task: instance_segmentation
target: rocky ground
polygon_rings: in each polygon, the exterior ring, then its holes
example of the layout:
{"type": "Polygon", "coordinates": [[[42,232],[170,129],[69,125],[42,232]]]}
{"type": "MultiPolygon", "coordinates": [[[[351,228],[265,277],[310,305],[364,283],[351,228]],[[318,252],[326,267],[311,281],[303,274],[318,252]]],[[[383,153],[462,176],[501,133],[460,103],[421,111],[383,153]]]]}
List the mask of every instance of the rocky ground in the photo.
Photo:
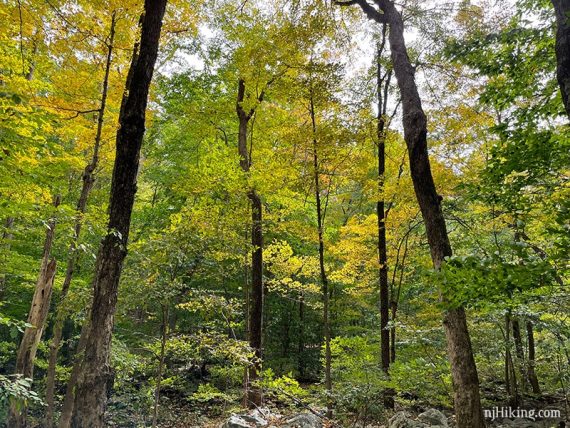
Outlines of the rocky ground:
{"type": "MultiPolygon", "coordinates": [[[[317,413],[306,412],[288,416],[284,416],[274,413],[267,409],[258,409],[246,414],[232,414],[219,428],[324,428],[341,427],[336,423],[328,421],[317,413]]],[[[454,424],[447,416],[437,409],[430,409],[417,415],[404,411],[398,412],[391,417],[387,425],[375,426],[369,426],[365,428],[453,428],[454,424]]],[[[498,428],[570,428],[570,423],[560,420],[536,421],[521,419],[503,419],[488,423],[489,427],[498,428]]]]}

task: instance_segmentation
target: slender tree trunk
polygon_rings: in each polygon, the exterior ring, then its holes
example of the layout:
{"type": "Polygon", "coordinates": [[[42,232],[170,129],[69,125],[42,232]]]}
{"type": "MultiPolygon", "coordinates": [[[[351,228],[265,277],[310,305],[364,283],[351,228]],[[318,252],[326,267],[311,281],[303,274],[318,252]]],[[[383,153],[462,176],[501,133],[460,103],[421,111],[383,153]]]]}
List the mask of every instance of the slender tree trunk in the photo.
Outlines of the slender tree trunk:
{"type": "MultiPolygon", "coordinates": [[[[249,263],[248,261],[249,257],[247,245],[244,254],[244,261],[243,265],[244,269],[244,291],[245,313],[245,337],[249,344],[250,330],[250,290],[249,275],[250,271],[248,267],[249,263]]],[[[243,374],[243,388],[244,392],[242,400],[242,406],[248,408],[249,375],[249,367],[245,366],[243,374]]],[[[245,242],[248,243],[249,237],[248,229],[246,226],[245,231],[245,242]]]]}
{"type": "Polygon", "coordinates": [[[250,345],[255,352],[255,361],[251,368],[249,375],[249,401],[251,406],[261,406],[263,397],[260,387],[251,387],[251,383],[257,380],[261,371],[262,357],[263,317],[263,305],[264,301],[263,288],[263,260],[262,256],[263,246],[262,221],[262,205],[260,197],[254,190],[250,190],[249,195],[252,206],[252,245],[253,249],[252,258],[251,294],[250,299],[251,304],[250,311],[250,336],[249,341],[250,345]]]}
{"type": "MultiPolygon", "coordinates": [[[[246,381],[246,394],[249,407],[256,407],[262,405],[262,389],[251,385],[258,379],[261,370],[263,326],[263,302],[264,298],[263,275],[263,253],[262,206],[261,198],[254,189],[249,189],[247,194],[251,204],[251,241],[253,249],[252,254],[251,277],[251,290],[249,302],[249,344],[255,353],[253,362],[249,369],[246,381]]],[[[245,173],[250,171],[251,161],[247,145],[248,123],[255,113],[255,106],[249,112],[245,111],[242,104],[246,97],[245,80],[239,78],[236,111],[239,119],[238,140],[238,150],[240,157],[240,166],[245,173]]],[[[263,100],[263,90],[257,100],[260,104],[263,100]]]]}
{"type": "Polygon", "coordinates": [[[299,318],[298,341],[298,370],[299,374],[298,376],[300,380],[303,380],[305,376],[305,361],[304,356],[305,344],[304,337],[305,309],[304,296],[302,292],[299,297],[299,318]]]}
{"type": "Polygon", "coordinates": [[[519,320],[516,318],[512,319],[512,323],[513,339],[515,347],[515,351],[517,362],[517,367],[520,374],[521,389],[523,394],[526,390],[527,383],[527,372],[525,369],[526,364],[525,360],[523,343],[522,338],[519,320]]]}
{"type": "Polygon", "coordinates": [[[557,25],[556,42],[555,46],[557,62],[557,77],[561,93],[564,106],[567,114],[570,120],[570,2],[567,0],[552,0],[555,12],[557,25]]]}
{"type": "Polygon", "coordinates": [[[109,38],[107,46],[107,52],[100,107],[98,112],[97,127],[92,157],[90,161],[85,167],[82,177],[82,187],[79,199],[77,203],[73,238],[70,245],[66,271],[59,302],[57,307],[52,339],[49,346],[50,350],[48,361],[48,368],[46,382],[46,402],[47,406],[45,422],[45,426],[49,428],[53,427],[54,408],[55,378],[57,359],[61,342],[64,322],[63,306],[68,294],[78,257],[77,246],[80,236],[83,223],[83,217],[86,211],[88,198],[95,181],[94,172],[98,164],[100,145],[107,99],[108,87],[115,32],[116,12],[112,13],[109,38]]]}
{"type": "MultiPolygon", "coordinates": [[[[390,358],[392,364],[396,359],[396,328],[395,323],[397,318],[397,314],[405,267],[408,251],[408,235],[405,236],[404,252],[398,267],[398,256],[397,258],[392,280],[390,301],[391,309],[391,319],[393,324],[390,330],[391,332],[391,345],[390,349],[391,353],[390,358]],[[397,270],[399,267],[399,276],[397,288],[395,288],[395,281],[397,270]]],[[[411,232],[411,230],[407,233],[411,232]]]]}
{"type": "MultiPolygon", "coordinates": [[[[377,214],[378,249],[379,275],[379,292],[380,321],[381,365],[384,372],[388,377],[391,358],[390,329],[388,329],[390,309],[390,288],[388,277],[387,241],[386,236],[386,221],[387,213],[385,209],[385,179],[386,175],[385,160],[387,98],[391,75],[391,70],[387,70],[383,76],[381,62],[386,42],[387,25],[383,24],[381,41],[377,53],[377,106],[378,110],[377,117],[378,183],[379,197],[376,208],[377,214]]],[[[394,398],[395,392],[392,388],[384,390],[384,406],[388,408],[394,408],[394,398]]]]}
{"type": "Polygon", "coordinates": [[[137,60],[130,66],[134,68],[130,83],[126,89],[120,114],[116,142],[116,156],[113,173],[109,210],[109,220],[107,234],[102,240],[97,257],[93,301],[89,319],[90,327],[86,329],[85,348],[75,389],[72,422],[72,427],[103,427],[107,396],[107,383],[111,376],[110,361],[111,338],[117,299],[119,281],[123,262],[126,255],[131,216],[136,192],[136,179],[139,166],[139,158],[145,127],[145,114],[149,89],[155,65],[166,0],[145,0],[145,11],[141,30],[139,54],[137,60]]]}
{"type": "Polygon", "coordinates": [[[516,406],[519,404],[519,397],[518,384],[512,354],[512,343],[511,339],[512,321],[510,310],[505,314],[505,380],[507,387],[508,400],[511,405],[516,406]]]}
{"type": "MultiPolygon", "coordinates": [[[[396,331],[395,324],[390,329],[390,362],[393,363],[396,361],[396,331]]],[[[391,319],[394,324],[396,321],[398,305],[396,301],[391,301],[391,319]]]]}
{"type": "Polygon", "coordinates": [[[157,427],[158,416],[158,412],[160,397],[161,383],[163,374],[165,359],[166,340],[167,340],[169,317],[169,307],[163,304],[162,309],[161,341],[160,355],[159,358],[159,364],[156,382],[155,392],[154,397],[153,416],[152,427],[155,428],[157,427]]]}
{"type": "MultiPolygon", "coordinates": [[[[51,251],[55,234],[56,221],[55,212],[53,217],[48,221],[42,256],[41,266],[27,319],[27,323],[32,326],[25,329],[17,352],[15,373],[25,378],[33,379],[33,372],[36,353],[42,335],[49,309],[56,267],[56,259],[50,259],[51,251]]],[[[8,427],[19,428],[26,426],[27,405],[13,402],[10,408],[10,413],[8,419],[8,427]]],[[[54,208],[60,205],[60,195],[54,197],[54,208]]]]}
{"type": "Polygon", "coordinates": [[[534,331],[532,321],[528,320],[526,324],[527,335],[528,345],[528,376],[531,387],[534,394],[541,394],[541,390],[535,370],[535,348],[534,331]]]}
{"type": "Polygon", "coordinates": [[[379,198],[376,205],[377,215],[378,252],[379,272],[380,306],[380,326],[381,348],[381,363],[383,371],[388,375],[390,363],[390,332],[388,328],[389,318],[389,293],[387,252],[385,202],[384,198],[385,178],[385,166],[386,120],[385,101],[383,98],[385,79],[389,83],[389,72],[387,72],[385,78],[382,74],[381,59],[383,52],[386,39],[386,31],[387,27],[384,23],[382,34],[382,40],[378,49],[377,56],[377,87],[378,107],[377,124],[378,176],[379,198]]]}
{"type": "Polygon", "coordinates": [[[323,317],[325,344],[325,387],[328,395],[327,400],[327,417],[332,418],[332,404],[331,400],[332,388],[331,363],[331,348],[330,344],[331,340],[330,311],[330,291],[324,261],[324,256],[323,215],[323,211],[321,201],[320,175],[318,154],[317,131],[313,89],[311,85],[310,90],[310,110],[313,138],[313,171],[314,177],[318,232],[319,248],[319,265],[323,299],[323,317]]]}

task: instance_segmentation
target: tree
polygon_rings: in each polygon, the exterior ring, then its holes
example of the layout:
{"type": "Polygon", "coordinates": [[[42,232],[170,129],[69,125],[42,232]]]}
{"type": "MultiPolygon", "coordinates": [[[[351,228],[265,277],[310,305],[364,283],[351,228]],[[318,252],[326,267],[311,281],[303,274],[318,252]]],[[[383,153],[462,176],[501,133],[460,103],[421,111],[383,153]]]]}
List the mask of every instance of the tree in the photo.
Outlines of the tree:
{"type": "MultiPolygon", "coordinates": [[[[393,66],[402,98],[404,135],[408,151],[411,173],[415,192],[425,224],[432,259],[435,269],[440,269],[446,258],[453,255],[441,207],[441,200],[436,190],[431,171],[427,147],[427,121],[415,81],[414,70],[409,58],[404,38],[404,28],[402,19],[393,2],[386,0],[378,0],[379,11],[364,0],[356,0],[348,2],[336,2],[341,5],[358,4],[370,19],[390,25],[389,39],[393,66]]],[[[446,309],[444,323],[448,345],[448,354],[451,366],[455,395],[454,403],[458,427],[484,427],[484,422],[479,391],[479,381],[468,330],[465,312],[462,307],[446,309]]]]}
{"type": "Polygon", "coordinates": [[[138,172],[139,158],[144,133],[145,114],[149,89],[158,52],[158,46],[166,4],[166,0],[146,0],[141,25],[141,35],[138,51],[131,65],[132,77],[127,83],[119,120],[116,142],[116,157],[114,166],[109,211],[109,220],[107,233],[98,251],[96,273],[93,284],[94,293],[88,328],[85,333],[85,351],[82,360],[75,364],[81,364],[77,384],[74,391],[73,426],[83,426],[102,427],[106,403],[107,382],[109,381],[109,363],[113,318],[116,307],[118,287],[123,261],[126,255],[131,216],[136,190],[136,177],[138,172]]]}
{"type": "MultiPolygon", "coordinates": [[[[245,386],[248,406],[260,406],[262,402],[261,390],[251,384],[258,379],[261,367],[262,351],[263,317],[263,301],[264,297],[263,274],[263,244],[262,213],[263,209],[261,199],[255,189],[249,189],[247,194],[251,204],[251,242],[252,246],[251,273],[251,286],[250,301],[246,302],[248,306],[249,320],[249,343],[254,352],[254,360],[248,372],[245,386]]],[[[239,79],[236,109],[239,121],[238,144],[238,152],[240,156],[240,165],[243,171],[247,173],[251,166],[251,160],[248,148],[248,123],[255,113],[257,105],[252,106],[249,112],[245,110],[243,105],[246,95],[246,88],[244,79],[239,79]]],[[[257,97],[257,103],[262,103],[264,96],[265,88],[257,97]]]]}
{"type": "MultiPolygon", "coordinates": [[[[314,70],[309,70],[309,112],[311,120],[312,140],[313,169],[314,187],[316,206],[318,242],[319,265],[320,279],[322,288],[323,304],[323,325],[325,345],[325,385],[327,396],[327,416],[332,418],[332,408],[330,395],[332,394],[331,355],[331,334],[330,311],[330,288],[325,266],[324,225],[326,206],[321,200],[321,194],[322,190],[320,180],[321,173],[318,149],[317,130],[317,125],[315,109],[315,87],[312,74],[314,70]]],[[[312,67],[311,63],[308,67],[312,67]]]]}

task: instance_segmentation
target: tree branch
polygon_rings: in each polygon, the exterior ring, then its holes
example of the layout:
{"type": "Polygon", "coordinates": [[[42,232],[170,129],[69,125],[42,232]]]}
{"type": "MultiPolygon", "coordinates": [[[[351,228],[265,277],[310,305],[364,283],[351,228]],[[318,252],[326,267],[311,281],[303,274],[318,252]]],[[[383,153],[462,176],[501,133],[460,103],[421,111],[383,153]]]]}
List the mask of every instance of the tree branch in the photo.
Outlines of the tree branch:
{"type": "Polygon", "coordinates": [[[342,7],[351,6],[356,4],[360,6],[360,7],[369,19],[373,20],[379,23],[389,24],[387,16],[379,11],[370,4],[365,0],[348,0],[346,1],[334,0],[335,4],[342,7]]]}

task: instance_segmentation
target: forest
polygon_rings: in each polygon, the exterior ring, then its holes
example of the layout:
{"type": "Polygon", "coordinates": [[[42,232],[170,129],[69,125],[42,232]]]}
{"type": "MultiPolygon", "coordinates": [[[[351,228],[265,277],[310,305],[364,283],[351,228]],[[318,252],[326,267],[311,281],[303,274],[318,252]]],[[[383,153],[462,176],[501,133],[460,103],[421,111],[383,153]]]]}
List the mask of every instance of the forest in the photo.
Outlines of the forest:
{"type": "Polygon", "coordinates": [[[88,428],[121,427],[287,428],[570,427],[570,0],[0,0],[0,428],[88,428]]]}

